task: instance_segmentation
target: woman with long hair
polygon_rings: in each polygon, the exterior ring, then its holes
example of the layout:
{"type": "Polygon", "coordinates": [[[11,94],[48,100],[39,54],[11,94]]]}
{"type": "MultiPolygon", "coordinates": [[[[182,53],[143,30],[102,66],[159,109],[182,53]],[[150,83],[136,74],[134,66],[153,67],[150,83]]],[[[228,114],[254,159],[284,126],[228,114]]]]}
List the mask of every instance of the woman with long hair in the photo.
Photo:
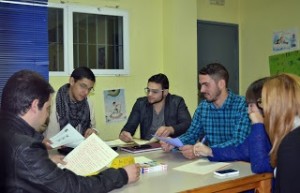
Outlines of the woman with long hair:
{"type": "Polygon", "coordinates": [[[271,162],[272,166],[276,168],[275,192],[290,193],[299,192],[300,188],[300,182],[299,178],[300,168],[299,162],[300,158],[300,84],[300,77],[290,74],[281,74],[271,78],[265,82],[262,92],[262,105],[265,118],[264,121],[266,129],[273,147],[270,152],[271,162]]]}

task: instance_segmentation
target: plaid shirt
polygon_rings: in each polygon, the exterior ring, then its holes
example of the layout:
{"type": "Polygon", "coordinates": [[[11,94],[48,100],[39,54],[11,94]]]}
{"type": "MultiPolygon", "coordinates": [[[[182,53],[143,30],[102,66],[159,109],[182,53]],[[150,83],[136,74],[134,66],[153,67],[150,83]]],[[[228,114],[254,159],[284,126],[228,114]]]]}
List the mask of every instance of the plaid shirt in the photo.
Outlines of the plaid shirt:
{"type": "Polygon", "coordinates": [[[211,147],[219,147],[236,146],[243,142],[250,132],[251,125],[247,110],[247,104],[244,97],[232,93],[229,89],[228,93],[228,97],[220,108],[216,108],[213,103],[205,100],[201,101],[194,114],[191,124],[186,133],[185,133],[178,138],[185,144],[195,144],[201,137],[206,136],[206,143],[211,147]]]}

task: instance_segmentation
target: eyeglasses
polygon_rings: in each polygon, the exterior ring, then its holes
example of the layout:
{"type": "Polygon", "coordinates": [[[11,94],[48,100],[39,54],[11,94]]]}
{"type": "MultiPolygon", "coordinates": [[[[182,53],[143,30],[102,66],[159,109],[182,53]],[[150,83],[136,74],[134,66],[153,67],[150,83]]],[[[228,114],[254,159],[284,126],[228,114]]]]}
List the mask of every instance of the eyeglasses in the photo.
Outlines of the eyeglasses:
{"type": "Polygon", "coordinates": [[[256,102],[257,107],[261,108],[262,109],[263,109],[262,100],[261,98],[258,98],[256,102]]]}
{"type": "Polygon", "coordinates": [[[89,88],[88,87],[87,85],[83,83],[79,83],[80,88],[84,90],[86,90],[90,93],[94,93],[94,91],[95,91],[93,87],[89,88]]]}
{"type": "Polygon", "coordinates": [[[146,94],[150,94],[150,92],[154,94],[157,94],[164,91],[162,88],[162,90],[156,89],[145,88],[144,90],[146,94]]]}

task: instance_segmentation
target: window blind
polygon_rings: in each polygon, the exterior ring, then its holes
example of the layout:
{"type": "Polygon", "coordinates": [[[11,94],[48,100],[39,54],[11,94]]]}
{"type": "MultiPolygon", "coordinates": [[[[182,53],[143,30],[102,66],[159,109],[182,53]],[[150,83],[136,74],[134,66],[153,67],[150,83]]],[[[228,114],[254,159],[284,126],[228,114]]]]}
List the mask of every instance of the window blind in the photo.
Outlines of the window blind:
{"type": "Polygon", "coordinates": [[[8,78],[14,73],[23,69],[27,69],[35,71],[39,73],[48,80],[48,11],[46,6],[40,6],[47,4],[48,0],[30,1],[19,1],[15,0],[13,1],[8,1],[0,2],[0,75],[0,96],[1,98],[3,88],[8,78]]]}

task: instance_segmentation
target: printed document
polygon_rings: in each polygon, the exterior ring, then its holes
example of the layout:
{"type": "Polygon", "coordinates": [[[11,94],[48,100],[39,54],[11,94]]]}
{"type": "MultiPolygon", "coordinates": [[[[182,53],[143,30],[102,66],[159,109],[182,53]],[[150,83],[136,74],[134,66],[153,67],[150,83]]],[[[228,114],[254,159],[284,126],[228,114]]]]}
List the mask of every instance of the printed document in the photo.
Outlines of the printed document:
{"type": "Polygon", "coordinates": [[[61,131],[54,136],[50,138],[51,142],[52,142],[51,147],[54,148],[62,146],[65,146],[74,148],[79,145],[83,140],[84,142],[84,138],[71,124],[67,124],[61,131]]]}
{"type": "Polygon", "coordinates": [[[93,133],[63,159],[68,163],[65,165],[59,165],[59,167],[66,168],[81,176],[86,176],[98,172],[106,166],[110,164],[114,158],[115,158],[119,155],[113,150],[103,141],[95,134],[93,133]]]}

